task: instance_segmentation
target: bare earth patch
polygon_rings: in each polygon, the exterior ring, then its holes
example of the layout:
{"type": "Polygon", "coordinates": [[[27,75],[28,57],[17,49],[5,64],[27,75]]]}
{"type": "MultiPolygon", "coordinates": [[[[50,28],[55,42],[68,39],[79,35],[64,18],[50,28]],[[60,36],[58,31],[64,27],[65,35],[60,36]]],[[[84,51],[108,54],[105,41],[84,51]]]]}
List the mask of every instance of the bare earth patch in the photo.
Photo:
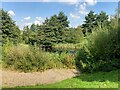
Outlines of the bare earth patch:
{"type": "Polygon", "coordinates": [[[77,70],[73,69],[50,69],[52,70],[48,70],[44,72],[35,72],[29,73],[19,72],[4,70],[2,71],[1,69],[0,74],[2,73],[2,86],[5,87],[9,87],[22,86],[26,86],[40,84],[49,84],[61,81],[65,79],[71,78],[79,74],[79,72],[77,70]]]}

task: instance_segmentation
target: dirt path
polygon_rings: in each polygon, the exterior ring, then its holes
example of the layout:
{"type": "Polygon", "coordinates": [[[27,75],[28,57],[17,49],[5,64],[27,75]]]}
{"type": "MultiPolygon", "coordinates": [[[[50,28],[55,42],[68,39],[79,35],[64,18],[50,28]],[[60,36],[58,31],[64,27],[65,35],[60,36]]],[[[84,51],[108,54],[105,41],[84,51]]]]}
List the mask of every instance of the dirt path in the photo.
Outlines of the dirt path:
{"type": "Polygon", "coordinates": [[[41,84],[48,84],[58,82],[68,78],[74,77],[74,76],[78,75],[78,71],[74,69],[53,69],[43,72],[37,72],[29,73],[25,73],[21,72],[23,73],[12,71],[0,71],[0,75],[2,72],[2,85],[3,87],[7,87],[22,86],[32,85],[41,84]]]}

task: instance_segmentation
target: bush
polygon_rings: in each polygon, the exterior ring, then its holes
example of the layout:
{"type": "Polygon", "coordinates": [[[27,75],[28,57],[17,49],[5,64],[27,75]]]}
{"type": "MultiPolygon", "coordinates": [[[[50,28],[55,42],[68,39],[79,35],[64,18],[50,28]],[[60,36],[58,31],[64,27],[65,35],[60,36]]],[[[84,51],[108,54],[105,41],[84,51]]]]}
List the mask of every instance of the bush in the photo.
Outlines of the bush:
{"type": "Polygon", "coordinates": [[[36,48],[32,46],[32,47],[28,45],[21,44],[16,46],[12,45],[8,47],[5,47],[8,45],[4,45],[4,56],[3,60],[4,64],[4,67],[9,68],[11,68],[17,70],[26,72],[37,71],[43,71],[48,69],[57,68],[74,68],[75,64],[74,63],[74,58],[69,58],[69,55],[64,53],[59,54],[57,53],[45,52],[40,49],[36,47],[36,48]]]}
{"type": "Polygon", "coordinates": [[[14,46],[10,47],[8,51],[6,52],[5,53],[6,57],[2,58],[5,60],[3,60],[7,67],[11,67],[17,70],[20,70],[25,72],[27,71],[31,71],[35,69],[40,70],[38,69],[42,69],[42,68],[48,60],[48,59],[44,53],[41,52],[43,51],[36,49],[32,48],[28,46],[22,45],[16,45],[18,46],[14,46]]]}
{"type": "Polygon", "coordinates": [[[75,68],[75,56],[73,55],[71,55],[67,53],[61,53],[60,56],[60,62],[62,62],[62,63],[65,67],[70,68],[70,69],[75,68]]]}
{"type": "Polygon", "coordinates": [[[78,68],[79,69],[83,71],[84,72],[102,71],[110,71],[115,69],[119,69],[120,67],[119,63],[120,63],[119,57],[120,53],[119,50],[120,52],[120,42],[119,42],[120,40],[118,40],[119,30],[116,25],[116,27],[111,27],[111,29],[107,30],[109,29],[102,28],[102,30],[98,28],[98,30],[93,32],[92,34],[86,37],[86,43],[84,45],[79,51],[76,58],[76,64],[78,68]]]}

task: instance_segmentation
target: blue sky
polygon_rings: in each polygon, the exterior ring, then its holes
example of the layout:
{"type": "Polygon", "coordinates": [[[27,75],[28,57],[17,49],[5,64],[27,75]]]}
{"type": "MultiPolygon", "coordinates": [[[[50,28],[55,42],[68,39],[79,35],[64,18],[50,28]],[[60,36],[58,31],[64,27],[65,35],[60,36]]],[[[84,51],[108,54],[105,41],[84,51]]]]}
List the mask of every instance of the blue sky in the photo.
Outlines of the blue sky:
{"type": "Polygon", "coordinates": [[[115,9],[118,7],[118,3],[116,2],[90,2],[90,3],[86,1],[86,2],[69,3],[67,2],[2,2],[2,8],[7,11],[8,11],[9,15],[14,19],[12,20],[15,20],[17,25],[22,29],[24,26],[25,25],[31,25],[33,23],[37,24],[41,24],[45,19],[46,17],[50,18],[49,17],[55,14],[57,14],[61,11],[62,11],[67,15],[70,22],[70,26],[75,27],[83,23],[84,19],[84,16],[91,10],[92,10],[96,13],[101,13],[99,12],[104,11],[109,15],[113,15],[115,13],[115,9]]]}

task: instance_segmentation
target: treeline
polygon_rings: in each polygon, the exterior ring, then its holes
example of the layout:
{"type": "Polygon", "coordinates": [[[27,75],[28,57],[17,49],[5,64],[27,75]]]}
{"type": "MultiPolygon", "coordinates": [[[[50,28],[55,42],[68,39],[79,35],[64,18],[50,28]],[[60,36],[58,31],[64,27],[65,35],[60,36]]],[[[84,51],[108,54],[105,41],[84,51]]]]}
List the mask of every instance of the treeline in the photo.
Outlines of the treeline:
{"type": "Polygon", "coordinates": [[[76,39],[82,37],[81,28],[69,28],[69,22],[67,16],[62,12],[61,11],[58,15],[54,15],[49,18],[50,19],[46,18],[46,19],[43,23],[42,25],[37,25],[33,24],[29,27],[30,26],[26,26],[22,29],[24,30],[20,30],[16,24],[15,26],[15,21],[13,21],[11,17],[10,17],[6,11],[2,10],[0,12],[2,16],[1,15],[1,19],[0,21],[2,25],[1,30],[3,41],[3,43],[7,42],[7,40],[8,40],[14,43],[14,44],[21,43],[33,45],[37,44],[37,45],[60,43],[79,43],[79,41],[80,40],[76,39]]]}
{"type": "Polygon", "coordinates": [[[64,43],[79,43],[83,41],[83,37],[90,33],[92,33],[92,31],[97,30],[97,27],[100,26],[101,28],[106,27],[110,28],[110,23],[111,23],[108,19],[108,15],[106,15],[106,13],[102,11],[99,15],[93,13],[95,12],[91,11],[90,11],[88,15],[85,18],[84,24],[81,25],[76,28],[70,28],[69,25],[68,17],[62,12],[61,11],[58,15],[54,15],[49,18],[46,18],[42,25],[38,25],[32,24],[30,27],[26,26],[21,31],[19,28],[8,14],[7,11],[1,10],[0,9],[1,16],[2,14],[1,19],[0,21],[2,25],[1,26],[1,32],[0,30],[3,39],[3,43],[4,43],[8,40],[14,43],[14,44],[21,43],[35,45],[53,44],[64,43]]]}

